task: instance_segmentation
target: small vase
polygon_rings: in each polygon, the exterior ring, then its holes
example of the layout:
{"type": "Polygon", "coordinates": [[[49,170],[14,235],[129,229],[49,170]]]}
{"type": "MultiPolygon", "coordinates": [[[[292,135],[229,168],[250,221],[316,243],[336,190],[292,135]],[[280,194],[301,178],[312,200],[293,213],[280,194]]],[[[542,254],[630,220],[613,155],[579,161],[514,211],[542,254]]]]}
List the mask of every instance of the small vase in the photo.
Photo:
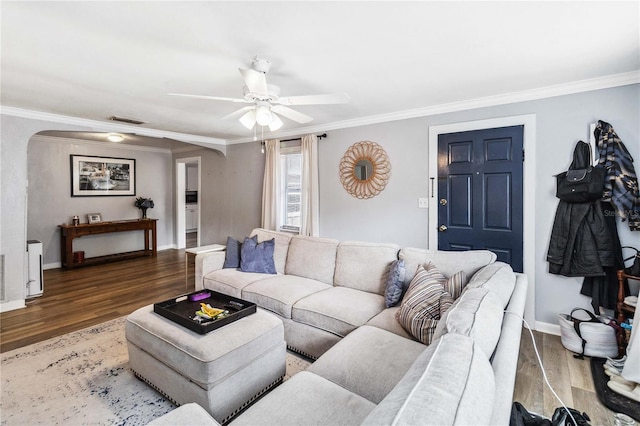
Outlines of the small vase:
{"type": "Polygon", "coordinates": [[[142,219],[147,219],[147,209],[145,208],[140,209],[142,210],[142,219]]]}

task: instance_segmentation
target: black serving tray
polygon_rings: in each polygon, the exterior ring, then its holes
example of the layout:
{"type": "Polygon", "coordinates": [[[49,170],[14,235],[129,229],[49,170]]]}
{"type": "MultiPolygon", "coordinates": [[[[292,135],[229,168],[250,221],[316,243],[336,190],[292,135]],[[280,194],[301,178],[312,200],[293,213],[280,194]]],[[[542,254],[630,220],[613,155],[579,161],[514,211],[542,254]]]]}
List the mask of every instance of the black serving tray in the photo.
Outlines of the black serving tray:
{"type": "Polygon", "coordinates": [[[154,304],[154,312],[191,330],[200,334],[206,334],[223,326],[231,323],[256,312],[258,306],[254,303],[250,302],[210,290],[202,290],[154,304]],[[194,319],[196,316],[195,312],[201,309],[200,303],[208,304],[212,307],[220,309],[228,310],[230,314],[224,318],[208,320],[201,322],[194,319]],[[189,296],[203,293],[204,292],[209,293],[211,296],[195,301],[190,301],[189,296]],[[230,302],[240,305],[229,305],[230,302]]]}

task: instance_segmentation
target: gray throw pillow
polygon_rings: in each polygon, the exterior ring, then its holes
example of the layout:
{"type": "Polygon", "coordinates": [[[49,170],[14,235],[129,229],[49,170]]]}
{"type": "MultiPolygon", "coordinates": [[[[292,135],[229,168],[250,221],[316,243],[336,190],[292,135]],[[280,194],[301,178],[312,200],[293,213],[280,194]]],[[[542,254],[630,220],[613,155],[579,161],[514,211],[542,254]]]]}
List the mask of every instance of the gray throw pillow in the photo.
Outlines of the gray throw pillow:
{"type": "Polygon", "coordinates": [[[240,270],[243,272],[253,272],[258,273],[277,274],[273,257],[275,246],[275,238],[257,244],[257,239],[245,238],[242,245],[241,249],[240,270]]]}
{"type": "Polygon", "coordinates": [[[387,308],[395,306],[401,299],[406,288],[404,284],[405,274],[405,265],[403,259],[392,261],[386,284],[385,293],[385,303],[387,308]]]}
{"type": "MultiPolygon", "coordinates": [[[[223,268],[238,268],[240,267],[242,243],[238,241],[231,237],[227,237],[225,259],[223,266],[223,268]]],[[[257,243],[257,235],[251,238],[257,243]]]]}

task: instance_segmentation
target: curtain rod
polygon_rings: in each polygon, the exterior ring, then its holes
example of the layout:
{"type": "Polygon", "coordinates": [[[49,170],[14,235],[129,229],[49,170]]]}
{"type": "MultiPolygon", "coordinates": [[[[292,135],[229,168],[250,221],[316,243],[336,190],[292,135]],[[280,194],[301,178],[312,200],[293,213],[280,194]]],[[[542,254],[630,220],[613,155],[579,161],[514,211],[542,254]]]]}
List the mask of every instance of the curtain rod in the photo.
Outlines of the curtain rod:
{"type": "MultiPolygon", "coordinates": [[[[301,140],[301,137],[297,138],[294,138],[290,139],[280,140],[280,142],[285,142],[301,140]]],[[[327,138],[327,134],[326,132],[320,135],[316,135],[320,141],[323,138],[327,138]]]]}

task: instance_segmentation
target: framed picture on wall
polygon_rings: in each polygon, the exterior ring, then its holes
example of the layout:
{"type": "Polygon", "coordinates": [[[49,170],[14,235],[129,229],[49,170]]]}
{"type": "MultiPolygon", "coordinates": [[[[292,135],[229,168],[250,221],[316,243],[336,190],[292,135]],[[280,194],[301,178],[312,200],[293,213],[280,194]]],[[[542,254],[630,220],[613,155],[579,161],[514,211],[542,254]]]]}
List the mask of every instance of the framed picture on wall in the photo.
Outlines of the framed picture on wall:
{"type": "Polygon", "coordinates": [[[82,156],[70,154],[71,176],[71,197],[84,196],[136,196],[135,184],[136,180],[135,163],[135,159],[92,156],[82,156]]]}

